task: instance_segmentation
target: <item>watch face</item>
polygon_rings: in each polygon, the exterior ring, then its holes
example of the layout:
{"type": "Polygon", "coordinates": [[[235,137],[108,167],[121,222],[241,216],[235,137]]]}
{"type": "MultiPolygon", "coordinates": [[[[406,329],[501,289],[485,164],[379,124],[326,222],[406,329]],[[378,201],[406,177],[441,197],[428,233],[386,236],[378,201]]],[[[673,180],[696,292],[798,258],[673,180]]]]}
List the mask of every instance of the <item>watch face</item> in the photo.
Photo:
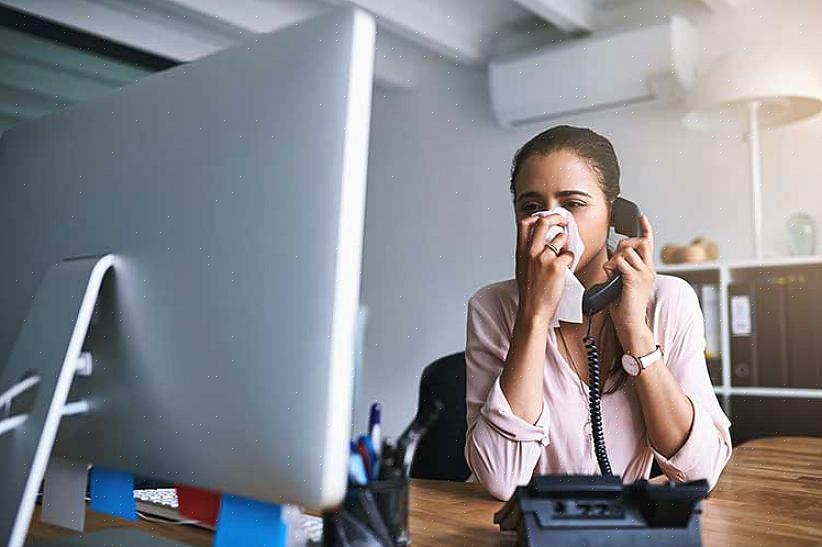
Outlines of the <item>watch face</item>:
{"type": "Polygon", "coordinates": [[[631,376],[637,376],[640,372],[640,366],[638,360],[628,354],[624,354],[621,361],[623,367],[627,373],[631,376]]]}

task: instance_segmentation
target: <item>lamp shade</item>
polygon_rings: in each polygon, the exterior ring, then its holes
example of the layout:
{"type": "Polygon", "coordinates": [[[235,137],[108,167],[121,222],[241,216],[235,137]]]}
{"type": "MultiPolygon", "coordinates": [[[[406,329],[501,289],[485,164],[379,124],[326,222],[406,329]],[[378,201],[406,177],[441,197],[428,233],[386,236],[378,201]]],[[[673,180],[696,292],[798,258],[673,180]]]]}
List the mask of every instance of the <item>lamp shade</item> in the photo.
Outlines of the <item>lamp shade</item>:
{"type": "Polygon", "coordinates": [[[700,76],[689,92],[687,100],[689,110],[683,119],[684,125],[690,129],[706,131],[743,133],[748,127],[748,105],[755,102],[759,104],[758,119],[760,127],[775,127],[813,116],[822,110],[822,83],[814,70],[800,59],[783,53],[767,51],[737,51],[723,54],[700,76]]]}

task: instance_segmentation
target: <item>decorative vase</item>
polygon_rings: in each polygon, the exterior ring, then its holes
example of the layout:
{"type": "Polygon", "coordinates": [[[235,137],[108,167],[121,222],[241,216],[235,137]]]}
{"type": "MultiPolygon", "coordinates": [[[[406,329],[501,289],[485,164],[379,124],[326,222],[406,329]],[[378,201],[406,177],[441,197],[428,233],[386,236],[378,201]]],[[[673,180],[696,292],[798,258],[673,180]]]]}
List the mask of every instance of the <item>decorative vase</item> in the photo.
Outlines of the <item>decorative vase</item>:
{"type": "Polygon", "coordinates": [[[800,255],[812,255],[815,250],[815,231],[812,218],[806,213],[800,212],[792,215],[787,221],[788,243],[790,253],[795,256],[800,255]]]}

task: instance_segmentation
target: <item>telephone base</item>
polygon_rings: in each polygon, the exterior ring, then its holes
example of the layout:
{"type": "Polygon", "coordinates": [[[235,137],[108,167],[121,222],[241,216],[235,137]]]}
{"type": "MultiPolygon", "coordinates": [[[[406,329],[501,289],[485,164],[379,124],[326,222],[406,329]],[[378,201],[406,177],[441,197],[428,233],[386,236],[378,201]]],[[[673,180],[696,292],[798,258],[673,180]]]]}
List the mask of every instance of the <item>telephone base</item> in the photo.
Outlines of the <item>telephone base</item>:
{"type": "Polygon", "coordinates": [[[658,544],[668,547],[701,547],[700,526],[701,502],[708,494],[708,481],[702,480],[679,484],[654,485],[643,479],[631,485],[622,485],[619,476],[546,475],[534,477],[527,486],[518,487],[513,496],[495,516],[494,520],[503,531],[517,531],[520,546],[612,547],[658,544]]]}

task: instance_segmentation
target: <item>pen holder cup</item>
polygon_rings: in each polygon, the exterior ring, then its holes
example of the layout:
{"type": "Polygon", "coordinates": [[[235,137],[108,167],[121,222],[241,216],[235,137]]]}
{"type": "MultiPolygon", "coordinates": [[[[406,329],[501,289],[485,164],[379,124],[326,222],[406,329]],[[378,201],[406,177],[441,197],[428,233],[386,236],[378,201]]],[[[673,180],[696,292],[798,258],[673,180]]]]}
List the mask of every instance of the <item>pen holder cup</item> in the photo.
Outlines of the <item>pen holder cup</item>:
{"type": "Polygon", "coordinates": [[[407,478],[402,477],[373,481],[365,485],[357,485],[349,484],[344,503],[336,512],[324,515],[324,545],[328,547],[345,547],[349,545],[404,546],[411,544],[408,527],[409,501],[409,482],[407,478]]]}

